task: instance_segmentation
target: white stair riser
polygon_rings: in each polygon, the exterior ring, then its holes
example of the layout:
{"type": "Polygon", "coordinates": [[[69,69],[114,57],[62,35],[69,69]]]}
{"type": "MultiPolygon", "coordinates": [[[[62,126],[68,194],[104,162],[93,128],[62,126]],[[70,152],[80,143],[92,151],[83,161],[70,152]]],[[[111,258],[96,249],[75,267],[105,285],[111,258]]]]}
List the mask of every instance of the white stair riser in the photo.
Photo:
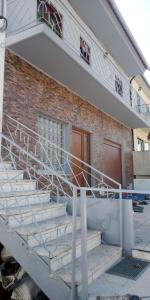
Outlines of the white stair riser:
{"type": "MultiPolygon", "coordinates": [[[[104,257],[104,262],[99,265],[98,264],[96,268],[95,266],[95,270],[93,269],[92,268],[92,272],[88,272],[88,285],[89,285],[95,280],[98,278],[110,268],[116,263],[119,261],[122,256],[122,250],[120,249],[114,254],[109,256],[111,257],[107,258],[107,262],[104,257]]],[[[78,279],[78,277],[76,278],[76,282],[78,282],[78,292],[80,293],[81,289],[82,291],[81,274],[78,279]]],[[[70,285],[71,284],[70,279],[66,278],[66,275],[62,273],[61,278],[70,285]]]]}
{"type": "MultiPolygon", "coordinates": [[[[89,274],[88,279],[88,283],[89,285],[95,280],[99,277],[112,266],[122,257],[122,250],[118,251],[115,255],[110,257],[110,260],[106,261],[108,262],[106,263],[102,266],[99,269],[98,266],[96,271],[91,274],[89,274]]],[[[80,285],[79,290],[83,287],[81,286],[80,285]]]]}
{"type": "MultiPolygon", "coordinates": [[[[55,258],[50,260],[50,267],[52,271],[56,271],[60,269],[62,267],[68,264],[72,261],[72,248],[65,253],[64,251],[64,256],[60,257],[59,259],[59,257],[55,259],[55,258]]],[[[87,251],[89,251],[93,249],[99,245],[100,245],[101,241],[100,239],[100,235],[98,235],[93,238],[87,240],[87,251]]],[[[76,248],[76,258],[80,257],[81,255],[81,244],[78,244],[76,248]]]]}
{"type": "Polygon", "coordinates": [[[144,251],[140,251],[135,249],[136,250],[132,250],[132,255],[134,258],[141,259],[145,260],[150,261],[150,252],[146,251],[142,250],[144,251]]]}
{"type": "Polygon", "coordinates": [[[17,215],[8,217],[8,223],[11,228],[15,227],[19,225],[21,225],[21,226],[30,224],[43,221],[49,219],[50,219],[61,216],[65,215],[65,209],[63,206],[62,208],[48,209],[44,211],[44,213],[40,211],[35,212],[35,210],[32,217],[32,214],[30,212],[22,214],[23,215],[17,215]]]}
{"type": "MultiPolygon", "coordinates": [[[[47,232],[43,232],[40,234],[36,234],[30,237],[28,237],[28,243],[30,247],[35,247],[41,244],[41,238],[43,242],[48,243],[51,241],[56,239],[66,234],[68,234],[72,232],[72,223],[70,223],[70,224],[66,226],[65,224],[60,226],[56,226],[56,227],[50,230],[45,231],[47,232]]],[[[80,222],[77,222],[76,226],[78,231],[80,228],[80,222]]]]}
{"type": "Polygon", "coordinates": [[[0,183],[0,191],[1,193],[6,192],[24,191],[31,191],[36,189],[36,182],[30,181],[32,182],[23,182],[23,181],[18,183],[17,181],[12,183],[10,182],[0,183]]]}
{"type": "Polygon", "coordinates": [[[23,172],[21,171],[16,170],[8,171],[1,171],[0,169],[0,180],[14,179],[15,180],[19,179],[23,179],[23,172]]]}
{"type": "Polygon", "coordinates": [[[35,195],[19,196],[14,197],[4,198],[0,198],[0,209],[7,208],[13,208],[18,207],[31,205],[43,203],[48,203],[50,200],[50,195],[48,194],[43,194],[39,195],[35,195]]]}

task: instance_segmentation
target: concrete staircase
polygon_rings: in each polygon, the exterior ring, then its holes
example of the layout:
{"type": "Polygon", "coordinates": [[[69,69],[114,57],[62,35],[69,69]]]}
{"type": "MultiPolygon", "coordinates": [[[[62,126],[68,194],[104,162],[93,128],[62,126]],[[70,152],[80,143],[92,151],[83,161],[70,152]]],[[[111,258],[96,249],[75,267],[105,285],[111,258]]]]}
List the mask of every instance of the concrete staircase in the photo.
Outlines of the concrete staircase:
{"type": "MultiPolygon", "coordinates": [[[[44,191],[36,189],[36,182],[33,180],[28,180],[24,179],[24,172],[21,170],[14,170],[10,162],[1,162],[0,167],[0,241],[10,252],[14,257],[22,266],[38,285],[45,294],[52,300],[71,300],[72,264],[72,230],[73,232],[72,216],[66,214],[66,205],[61,203],[56,203],[51,200],[49,191],[44,191]]],[[[89,284],[103,273],[121,257],[123,251],[119,247],[104,245],[101,244],[101,231],[96,231],[88,230],[87,237],[88,261],[88,282],[89,284]]],[[[76,224],[77,233],[76,246],[76,286],[79,295],[82,288],[82,282],[80,266],[81,264],[81,226],[80,217],[77,217],[76,224]]]]}

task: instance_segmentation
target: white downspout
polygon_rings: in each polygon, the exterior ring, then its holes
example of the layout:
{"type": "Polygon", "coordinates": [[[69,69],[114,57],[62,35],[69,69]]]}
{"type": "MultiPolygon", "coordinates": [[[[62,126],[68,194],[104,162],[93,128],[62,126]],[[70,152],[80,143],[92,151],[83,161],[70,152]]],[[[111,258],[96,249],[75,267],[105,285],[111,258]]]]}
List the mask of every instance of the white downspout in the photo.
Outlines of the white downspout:
{"type": "MultiPolygon", "coordinates": [[[[6,1],[8,0],[0,0],[0,133],[2,130],[2,124],[3,110],[3,106],[4,88],[4,70],[5,58],[5,54],[6,36],[6,29],[7,25],[6,14],[6,1]]],[[[1,144],[1,140],[0,142],[1,144]]]]}

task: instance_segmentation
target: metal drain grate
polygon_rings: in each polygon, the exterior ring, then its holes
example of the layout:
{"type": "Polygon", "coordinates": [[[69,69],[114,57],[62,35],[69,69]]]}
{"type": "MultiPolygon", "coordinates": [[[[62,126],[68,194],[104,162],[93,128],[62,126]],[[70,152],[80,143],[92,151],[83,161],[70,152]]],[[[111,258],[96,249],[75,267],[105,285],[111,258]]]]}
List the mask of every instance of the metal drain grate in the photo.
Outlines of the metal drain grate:
{"type": "Polygon", "coordinates": [[[143,260],[132,258],[134,257],[127,257],[125,258],[117,264],[108,270],[107,273],[115,275],[124,277],[129,279],[136,280],[138,279],[145,270],[150,264],[149,262],[143,260]]]}

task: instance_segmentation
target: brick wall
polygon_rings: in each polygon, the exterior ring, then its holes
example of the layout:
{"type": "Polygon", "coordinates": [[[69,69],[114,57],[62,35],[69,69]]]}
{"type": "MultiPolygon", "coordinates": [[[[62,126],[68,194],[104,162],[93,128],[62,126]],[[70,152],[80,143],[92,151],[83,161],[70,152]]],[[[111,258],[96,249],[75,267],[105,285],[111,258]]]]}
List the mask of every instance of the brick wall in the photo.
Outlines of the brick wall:
{"type": "Polygon", "coordinates": [[[132,158],[132,137],[131,130],[127,128],[91,105],[87,103],[51,78],[48,77],[34,68],[11,52],[7,51],[6,56],[5,82],[4,99],[4,112],[19,120],[34,130],[37,128],[37,119],[39,112],[47,115],[62,121],[90,132],[92,136],[92,164],[102,172],[104,167],[103,162],[103,155],[104,157],[103,147],[104,139],[108,139],[122,145],[123,181],[124,185],[132,182],[133,173],[132,158]]]}

